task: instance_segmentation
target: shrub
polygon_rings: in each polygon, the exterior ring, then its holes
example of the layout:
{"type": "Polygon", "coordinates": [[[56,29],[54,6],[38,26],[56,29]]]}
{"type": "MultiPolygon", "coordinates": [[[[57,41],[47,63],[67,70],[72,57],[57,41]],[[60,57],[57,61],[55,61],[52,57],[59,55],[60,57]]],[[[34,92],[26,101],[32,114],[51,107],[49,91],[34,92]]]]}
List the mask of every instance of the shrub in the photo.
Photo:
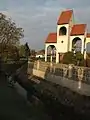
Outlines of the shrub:
{"type": "Polygon", "coordinates": [[[69,52],[65,53],[65,54],[63,58],[63,61],[61,61],[65,64],[70,64],[73,58],[73,53],[72,52],[69,52]]]}
{"type": "Polygon", "coordinates": [[[78,53],[77,51],[76,56],[77,65],[82,66],[84,65],[84,58],[83,53],[82,55],[79,51],[78,53]]]}
{"type": "Polygon", "coordinates": [[[75,55],[73,52],[69,52],[65,53],[65,54],[63,58],[63,61],[61,61],[65,64],[73,64],[83,66],[84,64],[84,58],[83,54],[82,54],[79,52],[78,51],[75,55]]]}

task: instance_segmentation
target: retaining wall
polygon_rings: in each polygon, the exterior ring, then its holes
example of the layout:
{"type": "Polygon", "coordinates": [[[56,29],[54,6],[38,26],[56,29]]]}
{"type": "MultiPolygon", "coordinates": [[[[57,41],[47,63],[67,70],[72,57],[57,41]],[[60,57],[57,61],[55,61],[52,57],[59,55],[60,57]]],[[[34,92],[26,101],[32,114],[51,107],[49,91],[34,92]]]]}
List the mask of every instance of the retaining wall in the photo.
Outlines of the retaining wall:
{"type": "Polygon", "coordinates": [[[50,81],[56,84],[62,85],[64,87],[70,88],[72,90],[79,93],[80,94],[90,96],[90,73],[89,75],[90,71],[90,68],[80,67],[76,66],[69,64],[71,65],[59,64],[49,63],[38,61],[33,63],[28,62],[28,74],[33,75],[39,77],[48,81],[50,81]]]}

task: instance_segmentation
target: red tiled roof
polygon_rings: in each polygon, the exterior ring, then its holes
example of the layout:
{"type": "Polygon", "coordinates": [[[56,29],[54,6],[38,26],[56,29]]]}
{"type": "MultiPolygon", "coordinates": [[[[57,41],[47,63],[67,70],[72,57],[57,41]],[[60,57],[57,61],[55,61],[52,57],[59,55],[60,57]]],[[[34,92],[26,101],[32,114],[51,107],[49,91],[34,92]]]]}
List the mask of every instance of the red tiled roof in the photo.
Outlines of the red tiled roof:
{"type": "Polygon", "coordinates": [[[76,35],[84,35],[86,27],[86,24],[75,24],[77,25],[73,25],[71,32],[71,36],[76,35]]]}
{"type": "Polygon", "coordinates": [[[60,16],[57,23],[59,25],[64,24],[68,24],[73,13],[73,10],[66,10],[68,11],[63,11],[60,16]]]}
{"type": "Polygon", "coordinates": [[[90,33],[87,33],[87,38],[90,38],[90,33]]]}
{"type": "Polygon", "coordinates": [[[50,33],[47,38],[45,42],[46,43],[56,43],[57,41],[57,33],[50,33]]]}

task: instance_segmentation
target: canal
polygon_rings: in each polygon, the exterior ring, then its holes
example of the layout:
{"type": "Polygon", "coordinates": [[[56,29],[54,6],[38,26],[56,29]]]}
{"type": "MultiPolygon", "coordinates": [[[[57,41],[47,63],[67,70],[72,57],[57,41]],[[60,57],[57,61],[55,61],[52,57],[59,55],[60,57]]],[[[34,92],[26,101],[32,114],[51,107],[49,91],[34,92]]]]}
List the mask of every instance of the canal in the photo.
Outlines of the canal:
{"type": "Polygon", "coordinates": [[[30,103],[27,102],[27,98],[24,96],[28,93],[25,93],[24,89],[17,84],[15,89],[9,88],[7,85],[6,79],[5,79],[4,76],[0,77],[0,96],[0,120],[18,120],[61,120],[59,119],[64,120],[89,120],[89,118],[87,118],[87,116],[80,115],[75,113],[73,108],[65,106],[65,105],[60,104],[60,102],[54,100],[49,96],[46,95],[46,93],[40,94],[38,91],[36,94],[32,95],[33,93],[32,91],[31,93],[31,88],[29,89],[27,82],[26,85],[21,84],[19,80],[19,82],[23,87],[28,88],[29,99],[31,101],[30,103]],[[32,98],[31,96],[34,96],[33,99],[32,98]],[[38,99],[36,99],[37,97],[38,95],[38,99]]]}
{"type": "MultiPolygon", "coordinates": [[[[36,108],[35,107],[31,108],[33,109],[33,108],[37,109],[36,114],[38,114],[39,116],[39,114],[44,116],[43,120],[45,118],[47,120],[55,120],[55,119],[60,120],[60,119],[63,120],[65,119],[70,120],[88,120],[89,117],[90,119],[90,116],[89,115],[81,114],[75,111],[74,107],[70,107],[62,104],[60,102],[57,98],[57,97],[54,96],[52,92],[51,94],[49,90],[50,89],[46,89],[51,87],[50,86],[49,84],[45,82],[40,82],[43,83],[38,85],[36,84],[34,83],[36,82],[27,81],[23,81],[17,78],[18,83],[25,88],[28,94],[27,93],[27,98],[30,102],[30,104],[32,104],[36,106],[36,108]],[[46,115],[47,117],[47,119],[45,117],[46,115]]],[[[51,90],[52,88],[54,93],[55,91],[52,87],[51,90]]]]}

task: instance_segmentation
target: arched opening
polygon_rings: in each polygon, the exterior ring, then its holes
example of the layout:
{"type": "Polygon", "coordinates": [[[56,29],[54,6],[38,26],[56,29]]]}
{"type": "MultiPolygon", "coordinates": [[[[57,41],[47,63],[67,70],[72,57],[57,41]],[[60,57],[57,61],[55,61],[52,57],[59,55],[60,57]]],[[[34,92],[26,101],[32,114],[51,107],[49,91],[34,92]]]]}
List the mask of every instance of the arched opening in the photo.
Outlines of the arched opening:
{"type": "Polygon", "coordinates": [[[62,26],[64,27],[61,27],[59,31],[59,35],[66,35],[67,31],[66,27],[62,26]]]}
{"type": "Polygon", "coordinates": [[[51,55],[52,57],[52,61],[55,62],[56,62],[56,47],[53,45],[49,45],[47,48],[47,61],[50,62],[51,60],[51,55]]]}
{"type": "Polygon", "coordinates": [[[78,37],[77,37],[73,39],[72,44],[72,51],[77,52],[81,52],[82,44],[82,40],[78,37]]]}

